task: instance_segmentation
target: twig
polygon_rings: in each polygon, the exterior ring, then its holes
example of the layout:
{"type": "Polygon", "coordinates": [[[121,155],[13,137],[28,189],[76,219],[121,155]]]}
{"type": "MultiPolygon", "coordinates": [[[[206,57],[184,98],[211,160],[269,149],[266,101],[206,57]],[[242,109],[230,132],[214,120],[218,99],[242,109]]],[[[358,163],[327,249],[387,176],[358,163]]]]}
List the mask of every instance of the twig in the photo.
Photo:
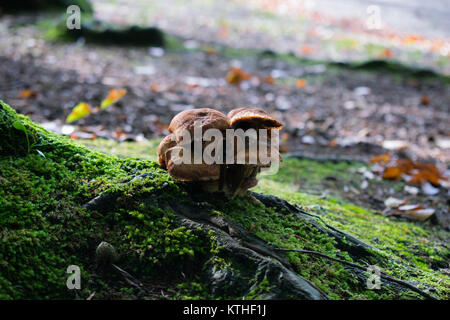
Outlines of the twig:
{"type": "MultiPolygon", "coordinates": [[[[337,258],[332,257],[317,251],[305,250],[292,249],[276,248],[276,250],[288,252],[295,252],[314,255],[320,256],[324,258],[345,264],[361,270],[366,271],[367,269],[357,264],[337,258]]],[[[418,288],[407,282],[390,276],[383,272],[379,272],[381,277],[404,286],[412,290],[429,299],[434,300],[438,299],[434,297],[418,288]]]]}
{"type": "Polygon", "coordinates": [[[147,291],[146,288],[141,286],[139,281],[131,275],[126,271],[114,264],[111,264],[124,278],[129,284],[135,287],[142,292],[146,292],[147,291]]]}

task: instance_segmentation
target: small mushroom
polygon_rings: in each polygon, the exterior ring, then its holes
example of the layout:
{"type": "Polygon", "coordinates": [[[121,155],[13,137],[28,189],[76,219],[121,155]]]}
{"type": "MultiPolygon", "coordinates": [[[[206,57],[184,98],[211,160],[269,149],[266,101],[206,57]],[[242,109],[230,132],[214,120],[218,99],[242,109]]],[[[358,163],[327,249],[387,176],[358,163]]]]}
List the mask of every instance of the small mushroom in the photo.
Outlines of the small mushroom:
{"type": "Polygon", "coordinates": [[[160,165],[164,168],[166,168],[166,157],[165,155],[167,151],[168,150],[173,147],[176,146],[175,137],[172,133],[163,139],[158,148],[157,155],[158,153],[158,161],[160,165]]]}
{"type": "Polygon", "coordinates": [[[96,257],[98,264],[102,265],[106,265],[110,263],[115,263],[113,262],[117,261],[118,257],[117,253],[114,247],[110,243],[103,241],[102,241],[98,246],[96,250],[96,257]]]}

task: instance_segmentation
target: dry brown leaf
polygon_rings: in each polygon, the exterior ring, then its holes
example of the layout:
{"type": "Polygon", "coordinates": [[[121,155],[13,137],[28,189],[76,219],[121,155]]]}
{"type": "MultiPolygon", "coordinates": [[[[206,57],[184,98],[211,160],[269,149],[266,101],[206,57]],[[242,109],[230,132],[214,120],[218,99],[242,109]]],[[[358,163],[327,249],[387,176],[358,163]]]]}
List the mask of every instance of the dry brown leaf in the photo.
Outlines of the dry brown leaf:
{"type": "Polygon", "coordinates": [[[382,179],[396,179],[400,178],[402,172],[401,171],[398,167],[389,167],[385,169],[382,177],[384,178],[382,179]]]}
{"type": "Polygon", "coordinates": [[[391,157],[391,154],[389,153],[385,153],[387,154],[378,155],[380,156],[375,156],[370,159],[370,162],[373,163],[386,162],[386,163],[390,161],[391,157]]]}
{"type": "Polygon", "coordinates": [[[296,84],[298,88],[302,88],[306,86],[307,83],[306,79],[301,78],[297,80],[296,83],[296,84]]]}
{"type": "Polygon", "coordinates": [[[249,80],[251,76],[247,73],[243,71],[239,68],[231,67],[229,71],[226,76],[226,80],[228,83],[235,84],[239,84],[243,81],[245,80],[249,80]]]}
{"type": "Polygon", "coordinates": [[[275,79],[271,76],[267,76],[265,79],[265,82],[270,84],[274,84],[275,83],[275,79]]]}
{"type": "Polygon", "coordinates": [[[333,139],[329,141],[328,144],[329,146],[334,147],[338,145],[338,143],[337,139],[333,139]]]}
{"type": "Polygon", "coordinates": [[[421,96],[421,99],[420,97],[421,104],[425,105],[429,105],[431,102],[430,98],[427,96],[421,96]]]}
{"type": "Polygon", "coordinates": [[[22,90],[19,95],[19,98],[25,98],[23,99],[32,98],[36,98],[38,96],[38,92],[26,89],[27,90],[22,90]]]}

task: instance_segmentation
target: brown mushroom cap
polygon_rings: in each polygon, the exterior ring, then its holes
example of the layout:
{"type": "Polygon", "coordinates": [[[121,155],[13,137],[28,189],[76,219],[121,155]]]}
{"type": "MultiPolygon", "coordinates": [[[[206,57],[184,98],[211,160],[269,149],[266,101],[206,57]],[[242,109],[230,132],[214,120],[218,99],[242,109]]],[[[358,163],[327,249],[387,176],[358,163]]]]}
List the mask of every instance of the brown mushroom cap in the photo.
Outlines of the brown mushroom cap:
{"type": "Polygon", "coordinates": [[[255,108],[245,108],[240,108],[230,111],[227,116],[229,117],[230,121],[230,125],[234,128],[238,128],[271,129],[282,129],[282,124],[262,110],[255,108]]]}
{"type": "Polygon", "coordinates": [[[168,128],[169,133],[174,133],[177,137],[177,141],[180,141],[182,135],[179,130],[188,130],[192,137],[194,133],[194,126],[195,122],[199,122],[203,132],[207,130],[212,128],[217,129],[222,131],[230,128],[229,119],[222,113],[216,110],[208,108],[202,108],[198,109],[186,110],[176,115],[172,120],[168,128]]]}
{"type": "MultiPolygon", "coordinates": [[[[171,122],[168,129],[171,134],[162,140],[158,148],[158,158],[160,165],[167,169],[168,173],[177,180],[188,182],[201,182],[202,188],[209,192],[215,192],[219,191],[232,196],[244,194],[247,189],[254,187],[257,183],[257,174],[265,168],[270,167],[273,161],[263,164],[258,150],[262,148],[266,157],[282,160],[278,150],[271,150],[271,135],[272,129],[281,129],[282,124],[262,110],[251,108],[241,108],[233,110],[226,116],[220,112],[209,108],[203,108],[184,111],[175,116],[171,122]],[[244,138],[244,144],[240,143],[238,148],[236,141],[239,137],[235,137],[234,160],[238,159],[238,153],[244,157],[245,164],[208,164],[204,163],[194,164],[194,153],[195,143],[193,135],[196,122],[198,123],[203,133],[209,129],[217,129],[223,132],[227,129],[269,129],[267,140],[260,143],[259,138],[263,136],[258,133],[246,132],[247,142],[244,138]],[[179,157],[183,157],[183,152],[189,150],[191,154],[188,163],[179,163],[179,157]],[[188,131],[191,136],[191,141],[181,143],[183,136],[183,130],[188,131]],[[255,142],[249,138],[258,138],[257,147],[248,145],[255,142]],[[254,156],[256,163],[249,163],[254,156]]],[[[202,151],[211,144],[217,142],[213,141],[202,141],[202,151]]]]}
{"type": "Polygon", "coordinates": [[[196,181],[206,181],[219,180],[220,176],[220,164],[194,164],[194,158],[192,154],[191,163],[182,163],[176,164],[172,156],[177,152],[181,157],[183,147],[179,146],[175,146],[166,151],[166,155],[167,169],[169,174],[173,177],[179,180],[191,182],[196,181]]]}
{"type": "Polygon", "coordinates": [[[176,145],[175,137],[172,133],[163,139],[160,144],[157,151],[158,159],[159,164],[164,168],[166,168],[166,151],[176,145]]]}

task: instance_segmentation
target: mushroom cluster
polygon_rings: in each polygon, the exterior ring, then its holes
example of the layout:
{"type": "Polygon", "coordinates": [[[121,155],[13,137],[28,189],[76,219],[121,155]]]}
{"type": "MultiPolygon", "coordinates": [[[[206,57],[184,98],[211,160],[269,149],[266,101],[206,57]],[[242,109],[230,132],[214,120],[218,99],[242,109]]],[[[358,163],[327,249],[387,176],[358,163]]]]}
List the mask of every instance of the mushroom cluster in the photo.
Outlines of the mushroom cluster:
{"type": "Polygon", "coordinates": [[[184,110],[173,118],[168,128],[170,134],[163,139],[158,148],[158,162],[175,179],[199,185],[207,192],[221,192],[230,197],[245,194],[246,190],[255,186],[258,182],[256,176],[265,168],[270,167],[274,159],[281,162],[281,157],[277,148],[272,148],[272,140],[273,130],[278,130],[282,128],[282,124],[260,109],[250,108],[241,108],[232,110],[226,115],[216,110],[207,108],[184,110]],[[195,159],[198,150],[201,154],[209,150],[215,161],[205,161],[204,157],[195,159]],[[239,128],[241,133],[246,131],[248,139],[243,138],[243,144],[239,144],[237,136],[227,134],[236,132],[239,128]],[[210,129],[214,129],[217,135],[210,139],[204,139],[203,133],[210,129]],[[229,136],[233,140],[230,148],[228,148],[230,141],[229,136]],[[266,160],[262,159],[261,154],[267,155],[266,160]],[[266,147],[265,153],[259,152],[266,147]],[[184,156],[184,161],[179,160],[184,156]],[[200,134],[195,130],[200,130],[200,134]],[[250,147],[252,142],[254,147],[250,147]]]}

